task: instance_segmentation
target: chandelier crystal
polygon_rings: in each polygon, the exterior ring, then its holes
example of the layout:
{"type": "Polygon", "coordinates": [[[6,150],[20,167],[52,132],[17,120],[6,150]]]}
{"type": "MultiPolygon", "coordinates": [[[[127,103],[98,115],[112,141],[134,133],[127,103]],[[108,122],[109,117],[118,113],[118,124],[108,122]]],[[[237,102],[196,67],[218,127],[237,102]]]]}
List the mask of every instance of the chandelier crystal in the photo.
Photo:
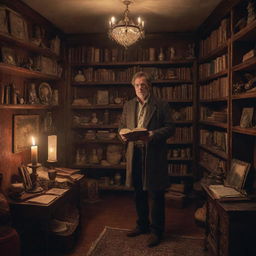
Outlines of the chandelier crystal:
{"type": "Polygon", "coordinates": [[[132,2],[132,0],[123,0],[123,2],[126,6],[126,10],[124,12],[123,17],[120,21],[116,22],[115,17],[112,17],[109,22],[109,37],[114,40],[118,43],[126,48],[138,41],[140,39],[144,38],[144,21],[139,17],[138,16],[137,23],[134,23],[132,19],[129,18],[129,11],[128,7],[132,2]]]}

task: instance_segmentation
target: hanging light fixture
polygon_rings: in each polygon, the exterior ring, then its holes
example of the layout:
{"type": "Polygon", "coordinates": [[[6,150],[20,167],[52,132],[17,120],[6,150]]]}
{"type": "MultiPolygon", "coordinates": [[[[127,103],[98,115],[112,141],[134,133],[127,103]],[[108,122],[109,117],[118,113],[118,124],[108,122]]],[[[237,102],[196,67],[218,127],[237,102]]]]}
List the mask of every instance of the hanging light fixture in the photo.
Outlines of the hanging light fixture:
{"type": "Polygon", "coordinates": [[[138,41],[140,39],[144,38],[144,21],[139,17],[138,16],[137,23],[135,24],[132,19],[129,18],[129,11],[128,6],[134,1],[132,0],[122,0],[122,1],[126,6],[126,8],[124,12],[123,17],[120,21],[116,22],[115,17],[112,17],[109,22],[109,37],[126,48],[138,41]]]}

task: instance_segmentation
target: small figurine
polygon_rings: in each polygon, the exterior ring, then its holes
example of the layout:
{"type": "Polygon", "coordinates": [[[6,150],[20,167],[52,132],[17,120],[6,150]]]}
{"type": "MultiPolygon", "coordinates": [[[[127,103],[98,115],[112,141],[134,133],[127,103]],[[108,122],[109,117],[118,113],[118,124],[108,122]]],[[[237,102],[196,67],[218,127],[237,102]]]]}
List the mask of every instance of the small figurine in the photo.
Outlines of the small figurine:
{"type": "Polygon", "coordinates": [[[170,60],[173,60],[175,57],[175,50],[172,46],[170,49],[170,60]]]}
{"type": "Polygon", "coordinates": [[[58,99],[58,90],[56,89],[53,90],[52,105],[58,105],[59,104],[58,99]]]}
{"type": "Polygon", "coordinates": [[[30,87],[29,94],[29,103],[32,104],[38,104],[39,102],[39,98],[37,96],[35,85],[33,82],[30,87]]]}
{"type": "Polygon", "coordinates": [[[161,61],[163,61],[165,57],[163,52],[163,48],[160,48],[160,52],[158,56],[158,60],[161,61]]]}
{"type": "Polygon", "coordinates": [[[77,82],[84,82],[86,80],[84,75],[83,75],[81,70],[78,70],[78,73],[75,75],[74,80],[77,82]]]}
{"type": "Polygon", "coordinates": [[[92,112],[91,123],[93,124],[97,124],[98,122],[97,114],[94,112],[93,114],[92,112]]]}

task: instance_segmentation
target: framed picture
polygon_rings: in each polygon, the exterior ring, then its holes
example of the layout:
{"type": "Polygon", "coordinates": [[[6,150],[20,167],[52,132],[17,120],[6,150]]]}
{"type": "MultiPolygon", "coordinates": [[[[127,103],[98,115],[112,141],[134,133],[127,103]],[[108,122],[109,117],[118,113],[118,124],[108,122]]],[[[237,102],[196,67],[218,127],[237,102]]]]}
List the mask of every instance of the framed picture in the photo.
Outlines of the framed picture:
{"type": "Polygon", "coordinates": [[[39,121],[40,123],[39,115],[15,115],[14,118],[14,127],[13,131],[14,133],[13,148],[13,152],[16,153],[21,152],[30,148],[30,147],[32,143],[31,139],[33,137],[31,136],[38,137],[39,133],[39,121]]]}
{"type": "Polygon", "coordinates": [[[250,168],[250,163],[244,162],[236,159],[232,159],[231,164],[231,168],[227,175],[225,182],[226,187],[227,186],[230,186],[237,189],[238,190],[242,190],[244,186],[248,172],[250,168]]]}
{"type": "Polygon", "coordinates": [[[97,104],[100,105],[108,105],[109,103],[109,94],[108,90],[98,90],[97,93],[97,104]]]}
{"type": "Polygon", "coordinates": [[[9,15],[10,27],[10,32],[12,36],[18,39],[23,40],[27,40],[28,38],[28,32],[27,23],[20,14],[17,13],[13,11],[10,11],[9,15]]]}
{"type": "Polygon", "coordinates": [[[8,64],[15,65],[16,65],[16,62],[15,53],[13,49],[5,47],[3,47],[1,48],[2,60],[3,62],[8,64]]]}
{"type": "Polygon", "coordinates": [[[47,105],[51,104],[52,98],[52,92],[51,88],[49,84],[45,82],[44,82],[39,85],[39,96],[41,103],[47,105]]]}
{"type": "Polygon", "coordinates": [[[18,167],[19,173],[20,177],[21,176],[24,187],[26,191],[27,191],[31,190],[33,185],[32,186],[32,181],[28,170],[26,166],[23,165],[18,167]]]}
{"type": "Polygon", "coordinates": [[[0,32],[3,33],[8,33],[8,22],[6,8],[2,6],[0,6],[0,32]]]}
{"type": "Polygon", "coordinates": [[[241,117],[240,122],[240,127],[245,128],[247,128],[252,127],[252,123],[254,108],[252,107],[246,107],[244,108],[243,108],[241,117]]]}

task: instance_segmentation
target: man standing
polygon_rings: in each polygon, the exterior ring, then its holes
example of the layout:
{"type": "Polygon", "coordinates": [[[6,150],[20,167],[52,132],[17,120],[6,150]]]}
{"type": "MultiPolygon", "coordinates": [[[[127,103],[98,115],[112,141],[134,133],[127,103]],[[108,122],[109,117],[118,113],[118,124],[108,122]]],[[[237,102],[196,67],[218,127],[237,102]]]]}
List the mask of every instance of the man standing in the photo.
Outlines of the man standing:
{"type": "Polygon", "coordinates": [[[143,72],[138,72],[133,76],[132,83],[135,89],[136,97],[125,103],[123,110],[121,121],[119,129],[119,133],[123,141],[127,143],[127,160],[126,183],[127,187],[133,185],[135,190],[135,201],[137,216],[137,224],[136,228],[127,233],[128,238],[151,232],[148,242],[148,246],[151,247],[158,245],[161,241],[163,235],[165,222],[165,206],[164,191],[169,185],[169,181],[167,165],[167,152],[166,139],[170,137],[174,131],[174,127],[172,122],[168,103],[153,96],[151,91],[151,83],[147,74],[143,72]],[[145,135],[140,137],[140,139],[135,141],[129,141],[122,133],[122,129],[127,129],[139,128],[146,128],[149,132],[145,135]],[[152,201],[152,206],[149,210],[148,194],[150,194],[152,201]]]}

